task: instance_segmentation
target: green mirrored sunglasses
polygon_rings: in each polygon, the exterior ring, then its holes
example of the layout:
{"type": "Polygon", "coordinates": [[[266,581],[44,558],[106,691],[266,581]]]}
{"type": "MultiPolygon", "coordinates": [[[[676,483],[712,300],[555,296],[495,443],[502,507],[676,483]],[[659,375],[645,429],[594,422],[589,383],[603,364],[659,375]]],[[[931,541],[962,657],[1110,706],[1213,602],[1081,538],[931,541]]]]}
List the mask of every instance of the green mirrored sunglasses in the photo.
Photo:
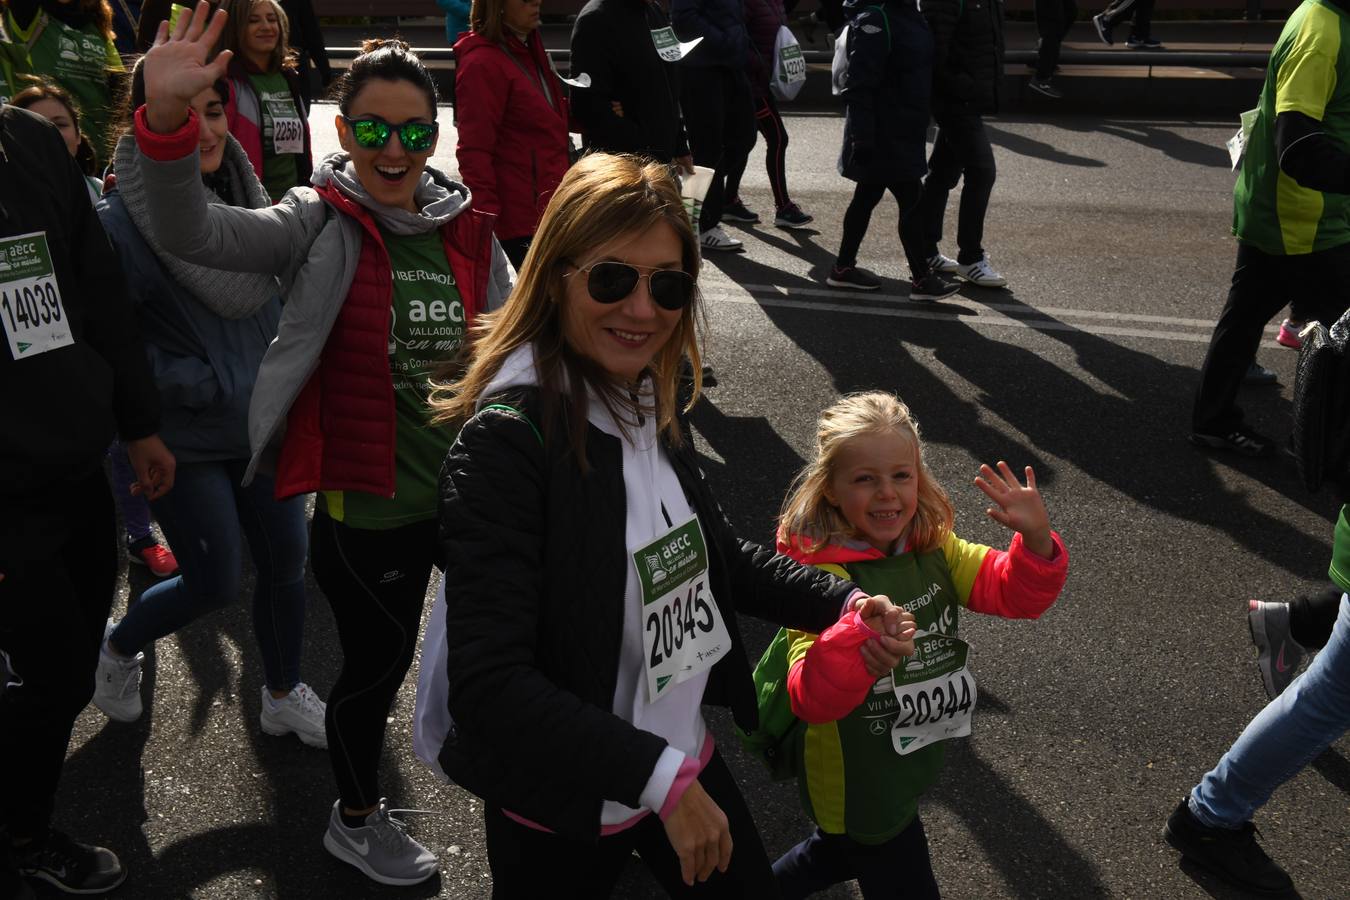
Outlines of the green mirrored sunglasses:
{"type": "Polygon", "coordinates": [[[342,118],[349,128],[357,144],[362,148],[375,150],[384,148],[393,133],[397,131],[402,146],[409,152],[424,152],[430,148],[438,132],[438,124],[412,121],[406,122],[399,125],[393,125],[377,117],[353,119],[343,115],[342,118]]]}

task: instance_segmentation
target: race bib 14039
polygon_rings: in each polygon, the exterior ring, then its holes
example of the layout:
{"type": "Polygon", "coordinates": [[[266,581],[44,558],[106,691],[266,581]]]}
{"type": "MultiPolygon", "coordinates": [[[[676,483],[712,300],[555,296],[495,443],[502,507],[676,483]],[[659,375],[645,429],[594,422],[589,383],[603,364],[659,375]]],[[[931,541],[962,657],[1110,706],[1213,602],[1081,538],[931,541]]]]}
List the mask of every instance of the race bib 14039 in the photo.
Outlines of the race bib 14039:
{"type": "Polygon", "coordinates": [[[72,345],[74,341],[55,275],[45,232],[34,233],[0,239],[0,320],[13,360],[23,360],[60,347],[72,345]]]}
{"type": "Polygon", "coordinates": [[[694,677],[720,660],[730,649],[730,637],[709,586],[707,552],[699,520],[695,516],[632,553],[641,592],[644,642],[646,647],[647,677],[649,701],[655,702],[675,685],[694,677]]]}

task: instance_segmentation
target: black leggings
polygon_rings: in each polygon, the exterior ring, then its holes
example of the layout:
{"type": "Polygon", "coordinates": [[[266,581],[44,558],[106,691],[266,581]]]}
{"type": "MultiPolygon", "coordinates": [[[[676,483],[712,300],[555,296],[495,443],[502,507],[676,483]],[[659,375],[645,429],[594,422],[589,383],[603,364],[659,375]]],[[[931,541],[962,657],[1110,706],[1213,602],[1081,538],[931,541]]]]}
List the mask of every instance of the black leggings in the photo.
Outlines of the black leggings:
{"type": "Polygon", "coordinates": [[[678,859],[659,818],[653,813],[624,831],[589,842],[576,841],[516,823],[490,804],[485,807],[486,842],[489,864],[493,878],[493,900],[521,900],[547,897],[559,900],[598,900],[609,897],[629,857],[636,852],[662,887],[672,898],[774,899],[778,892],[768,858],[746,803],[719,752],[715,752],[699,778],[699,783],[727,817],[734,848],[727,873],[713,872],[709,879],[690,888],[682,881],[678,859]]]}
{"type": "Polygon", "coordinates": [[[1334,628],[1339,612],[1340,602],[1343,591],[1338,586],[1331,586],[1314,595],[1299,595],[1290,605],[1290,635],[1302,646],[1309,649],[1319,649],[1325,646],[1334,628]]]}
{"type": "MultiPolygon", "coordinates": [[[[781,210],[791,202],[787,190],[785,160],[789,140],[781,114],[772,95],[767,93],[755,98],[755,120],[758,131],[766,143],[766,169],[775,205],[775,211],[781,210]]],[[[731,200],[738,199],[740,182],[749,156],[738,156],[728,163],[724,196],[731,200]]]]}
{"type": "Polygon", "coordinates": [[[853,197],[843,217],[843,235],[836,263],[839,268],[847,268],[856,265],[857,251],[867,230],[872,212],[887,190],[894,194],[899,207],[898,233],[913,277],[916,281],[929,274],[929,265],[923,251],[923,221],[919,211],[919,203],[922,191],[922,182],[916,179],[911,181],[899,181],[889,184],[865,182],[857,183],[853,197]]]}
{"type": "Polygon", "coordinates": [[[387,530],[351,528],[316,510],[311,527],[311,563],[316,580],[331,604],[343,656],[342,668],[327,703],[326,727],[330,756],[342,803],[351,810],[365,810],[381,800],[377,773],[389,711],[413,659],[435,548],[437,525],[435,519],[387,530]]]}

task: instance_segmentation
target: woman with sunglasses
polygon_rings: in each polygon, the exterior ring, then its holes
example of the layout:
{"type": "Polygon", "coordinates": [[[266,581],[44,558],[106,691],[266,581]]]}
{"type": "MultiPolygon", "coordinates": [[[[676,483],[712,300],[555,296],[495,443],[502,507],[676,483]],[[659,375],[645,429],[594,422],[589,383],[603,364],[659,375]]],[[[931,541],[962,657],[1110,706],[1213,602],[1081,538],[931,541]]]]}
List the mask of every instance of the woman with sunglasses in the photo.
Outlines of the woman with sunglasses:
{"type": "Polygon", "coordinates": [[[686,354],[699,372],[698,244],[667,166],[630,157],[592,153],[573,166],[548,205],[511,302],[472,329],[473,360],[462,380],[433,390],[434,421],[463,427],[442,469],[440,523],[446,578],[425,637],[418,716],[419,753],[452,780],[483,797],[493,898],[606,897],[634,850],[671,894],[737,898],[774,896],[777,890],[753,820],[700,712],[702,702],[729,706],[741,727],[753,728],[757,702],[736,615],[746,612],[798,628],[820,629],[860,616],[878,631],[858,662],[884,672],[913,650],[906,616],[882,597],[865,598],[854,586],[735,538],[704,480],[676,403],[679,362],[686,354]]]}
{"type": "Polygon", "coordinates": [[[341,152],[321,161],[309,187],[291,189],[278,205],[260,211],[205,204],[195,159],[197,124],[185,101],[225,73],[229,52],[207,61],[227,18],[201,2],[169,35],[165,24],[144,61],[146,102],[135,117],[154,234],[175,256],[220,268],[278,274],[288,288],[277,335],[262,361],[248,417],[252,457],[244,482],[256,471],[274,472],[277,498],[318,491],[310,538],[312,569],[332,608],[344,659],[327,705],[326,734],[340,797],[333,807],[324,841],[330,852],[383,884],[414,884],[435,874],[436,857],[407,835],[381,795],[377,774],[387,716],[412,659],[436,545],[436,478],[454,431],[428,422],[425,401],[430,368],[456,356],[466,328],[478,314],[503,303],[510,288],[510,266],[491,233],[491,217],[469,208],[467,189],[426,165],[436,143],[436,88],[424,65],[400,42],[369,41],[334,88],[341,152]]]}

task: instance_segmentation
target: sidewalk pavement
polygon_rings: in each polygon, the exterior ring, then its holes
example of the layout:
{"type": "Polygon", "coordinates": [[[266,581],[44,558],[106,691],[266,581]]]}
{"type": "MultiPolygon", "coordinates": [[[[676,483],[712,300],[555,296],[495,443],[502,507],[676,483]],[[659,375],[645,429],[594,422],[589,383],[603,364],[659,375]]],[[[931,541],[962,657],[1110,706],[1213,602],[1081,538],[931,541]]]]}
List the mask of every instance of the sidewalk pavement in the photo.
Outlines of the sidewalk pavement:
{"type": "MultiPolygon", "coordinates": [[[[1004,28],[1008,61],[1001,90],[1001,112],[1043,114],[1094,112],[1124,115],[1181,115],[1211,119],[1235,119],[1242,110],[1255,106],[1265,68],[1251,64],[1250,54],[1268,54],[1283,25],[1277,21],[1156,21],[1152,33],[1166,48],[1143,57],[1123,45],[1129,26],[1118,27],[1119,41],[1109,48],[1098,40],[1089,17],[1074,25],[1062,48],[1064,60],[1055,80],[1066,97],[1055,101],[1027,89],[1028,62],[1034,54],[1037,38],[1034,21],[1009,21],[1004,28]],[[1190,54],[1248,54],[1234,65],[1206,66],[1168,64],[1166,56],[1190,54]],[[1075,53],[1092,53],[1091,64],[1074,62],[1075,53]]],[[[838,102],[830,96],[828,63],[814,63],[808,67],[808,83],[799,98],[785,107],[812,110],[833,108],[838,102]]],[[[444,51],[448,46],[443,26],[437,20],[413,20],[403,24],[398,33],[415,48],[444,51]]],[[[357,48],[362,38],[381,33],[378,27],[332,26],[324,29],[328,48],[357,48]]],[[[804,50],[829,50],[831,37],[820,24],[794,23],[804,50]]],[[[542,27],[545,44],[550,50],[567,50],[571,24],[549,23],[542,27]]],[[[444,93],[449,96],[453,73],[453,61],[431,58],[428,63],[443,81],[444,93]]],[[[342,65],[344,53],[334,52],[334,65],[342,65]]],[[[567,72],[567,63],[559,61],[560,70],[567,72]]]]}

